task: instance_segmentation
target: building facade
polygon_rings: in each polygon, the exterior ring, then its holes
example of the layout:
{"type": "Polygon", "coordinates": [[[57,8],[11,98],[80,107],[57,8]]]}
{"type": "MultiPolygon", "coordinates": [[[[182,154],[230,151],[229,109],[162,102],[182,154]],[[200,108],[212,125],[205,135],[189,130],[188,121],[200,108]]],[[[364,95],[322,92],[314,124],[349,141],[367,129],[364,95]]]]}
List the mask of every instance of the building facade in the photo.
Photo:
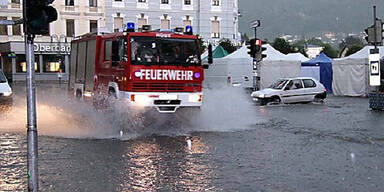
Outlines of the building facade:
{"type": "MultiPolygon", "coordinates": [[[[34,49],[35,53],[35,68],[36,80],[58,80],[58,71],[62,71],[62,80],[67,80],[68,76],[69,66],[70,41],[76,36],[91,32],[95,32],[105,27],[105,0],[55,0],[53,6],[57,9],[58,15],[58,20],[50,24],[49,33],[45,35],[37,35],[35,39],[34,49]]],[[[23,25],[5,26],[0,26],[0,67],[5,73],[9,79],[14,81],[25,80],[26,73],[24,40],[23,25]]],[[[22,0],[0,0],[0,20],[16,20],[22,18],[22,0]]]]}
{"type": "Polygon", "coordinates": [[[194,33],[202,36],[205,41],[213,43],[218,42],[220,39],[225,38],[229,39],[233,42],[236,43],[240,42],[240,36],[238,32],[238,0],[106,0],[106,28],[115,31],[121,31],[128,22],[135,22],[137,30],[140,30],[143,25],[151,25],[152,29],[162,29],[166,30],[181,27],[185,28],[186,25],[190,25],[193,27],[194,33]]]}
{"type": "MultiPolygon", "coordinates": [[[[220,39],[225,38],[229,39],[234,43],[240,43],[240,36],[238,32],[238,0],[55,0],[52,5],[58,10],[58,20],[50,24],[49,33],[45,35],[37,35],[35,39],[35,68],[36,80],[53,80],[57,79],[57,72],[62,71],[62,80],[67,80],[68,76],[69,68],[70,41],[77,36],[92,32],[105,32],[122,31],[127,22],[134,22],[138,31],[144,25],[151,25],[153,29],[172,29],[179,27],[192,26],[194,30],[194,34],[199,34],[206,42],[217,43],[220,39]]],[[[0,25],[0,67],[5,73],[9,79],[14,81],[25,80],[25,52],[23,44],[24,38],[23,25],[5,26],[0,25]]],[[[22,18],[22,0],[0,0],[0,20],[17,20],[22,18]]]]}

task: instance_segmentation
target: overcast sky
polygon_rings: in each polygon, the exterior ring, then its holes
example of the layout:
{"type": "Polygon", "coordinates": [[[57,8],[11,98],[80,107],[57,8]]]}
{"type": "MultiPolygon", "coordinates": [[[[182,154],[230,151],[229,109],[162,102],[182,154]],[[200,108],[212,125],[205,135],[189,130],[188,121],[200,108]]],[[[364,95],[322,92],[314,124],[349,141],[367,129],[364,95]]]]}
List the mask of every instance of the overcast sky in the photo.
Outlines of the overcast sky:
{"type": "Polygon", "coordinates": [[[257,33],[263,37],[271,39],[281,34],[293,34],[309,36],[312,34],[322,32],[333,32],[358,33],[373,23],[373,17],[372,6],[376,4],[377,8],[378,17],[383,18],[384,12],[384,0],[239,0],[239,10],[242,16],[240,19],[240,32],[246,32],[253,35],[253,31],[249,27],[250,21],[254,19],[260,19],[262,24],[257,33]]]}

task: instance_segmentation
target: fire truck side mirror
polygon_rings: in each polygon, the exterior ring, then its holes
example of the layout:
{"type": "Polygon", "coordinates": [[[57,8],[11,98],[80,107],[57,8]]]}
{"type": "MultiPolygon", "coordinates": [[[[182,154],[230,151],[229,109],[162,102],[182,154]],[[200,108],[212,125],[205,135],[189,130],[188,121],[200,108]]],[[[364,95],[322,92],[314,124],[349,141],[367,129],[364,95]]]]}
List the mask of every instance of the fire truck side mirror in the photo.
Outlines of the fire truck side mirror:
{"type": "Polygon", "coordinates": [[[204,64],[202,65],[203,69],[209,69],[209,65],[208,64],[204,64]]]}

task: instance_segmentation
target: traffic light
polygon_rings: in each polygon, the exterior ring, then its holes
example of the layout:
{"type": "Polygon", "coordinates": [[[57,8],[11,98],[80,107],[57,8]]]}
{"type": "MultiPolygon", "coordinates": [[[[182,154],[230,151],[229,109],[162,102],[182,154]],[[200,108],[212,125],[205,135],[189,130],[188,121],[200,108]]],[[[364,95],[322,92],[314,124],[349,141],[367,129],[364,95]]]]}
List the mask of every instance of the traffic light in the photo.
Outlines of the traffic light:
{"type": "Polygon", "coordinates": [[[49,31],[49,24],[57,19],[58,16],[57,11],[54,7],[48,5],[52,3],[53,3],[54,0],[27,0],[25,1],[26,3],[24,9],[24,20],[25,24],[24,26],[24,30],[26,34],[34,34],[32,35],[41,34],[47,34],[49,31]]]}
{"type": "Polygon", "coordinates": [[[267,48],[262,46],[261,42],[260,45],[257,46],[256,51],[257,49],[256,56],[256,61],[259,62],[263,60],[263,58],[267,57],[267,55],[262,53],[264,52],[265,54],[264,50],[265,52],[267,48]]]}
{"type": "Polygon", "coordinates": [[[254,58],[256,57],[257,49],[258,49],[257,45],[258,41],[260,41],[259,39],[253,38],[255,39],[251,39],[248,43],[247,48],[249,49],[248,53],[250,56],[250,57],[254,58]]]}
{"type": "Polygon", "coordinates": [[[376,42],[375,39],[375,26],[373,25],[365,29],[364,32],[368,35],[365,38],[365,40],[368,42],[366,43],[372,44],[377,43],[375,44],[380,44],[382,43],[383,35],[383,24],[381,20],[382,19],[376,19],[376,42]]]}
{"type": "Polygon", "coordinates": [[[247,42],[248,46],[247,44],[248,52],[249,56],[250,54],[250,57],[254,58],[255,56],[255,40],[257,39],[251,39],[247,42]]]}

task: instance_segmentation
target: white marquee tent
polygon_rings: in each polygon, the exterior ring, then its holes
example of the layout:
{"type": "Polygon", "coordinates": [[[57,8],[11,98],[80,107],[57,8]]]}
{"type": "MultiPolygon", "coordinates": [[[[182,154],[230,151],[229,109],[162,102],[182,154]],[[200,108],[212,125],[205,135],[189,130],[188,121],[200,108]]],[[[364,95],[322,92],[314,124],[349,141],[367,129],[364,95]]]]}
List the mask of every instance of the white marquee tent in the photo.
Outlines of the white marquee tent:
{"type": "MultiPolygon", "coordinates": [[[[243,87],[253,87],[253,59],[249,56],[247,47],[243,45],[243,47],[223,58],[218,59],[214,59],[213,63],[208,70],[205,70],[205,79],[206,77],[205,85],[209,87],[219,87],[227,84],[227,78],[231,76],[231,83],[239,85],[243,87]]],[[[301,61],[281,53],[268,44],[263,46],[267,48],[266,51],[267,57],[258,65],[260,74],[260,87],[263,88],[267,87],[280,78],[300,76],[301,61]]]]}
{"type": "MultiPolygon", "coordinates": [[[[354,54],[347,57],[338,59],[334,59],[332,64],[333,72],[333,81],[332,85],[333,89],[333,94],[339,96],[367,96],[369,92],[370,88],[368,78],[369,80],[369,68],[368,61],[369,49],[374,48],[371,46],[367,46],[362,49],[354,54]]],[[[379,47],[381,53],[380,58],[384,57],[384,47],[379,47]]]]}
{"type": "Polygon", "coordinates": [[[272,46],[268,44],[263,46],[267,48],[266,51],[267,57],[261,62],[259,66],[260,78],[260,87],[261,89],[265,88],[269,86],[278,79],[281,78],[296,77],[300,75],[301,67],[301,63],[299,59],[293,58],[281,53],[272,47],[272,46]]]}

